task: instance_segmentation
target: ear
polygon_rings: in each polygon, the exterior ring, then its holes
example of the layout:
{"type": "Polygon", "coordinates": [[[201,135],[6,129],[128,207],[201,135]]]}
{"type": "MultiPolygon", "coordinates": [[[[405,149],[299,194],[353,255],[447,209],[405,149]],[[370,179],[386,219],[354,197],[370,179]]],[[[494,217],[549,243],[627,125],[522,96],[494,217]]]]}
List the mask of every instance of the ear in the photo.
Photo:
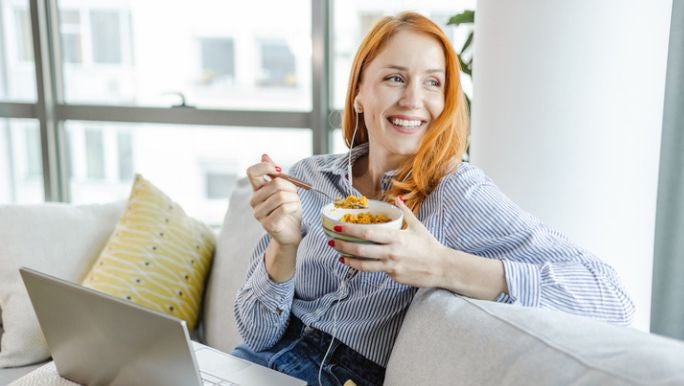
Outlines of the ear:
{"type": "Polygon", "coordinates": [[[363,109],[359,101],[359,99],[358,95],[357,95],[354,100],[353,107],[356,113],[362,113],[363,111],[363,109]]]}

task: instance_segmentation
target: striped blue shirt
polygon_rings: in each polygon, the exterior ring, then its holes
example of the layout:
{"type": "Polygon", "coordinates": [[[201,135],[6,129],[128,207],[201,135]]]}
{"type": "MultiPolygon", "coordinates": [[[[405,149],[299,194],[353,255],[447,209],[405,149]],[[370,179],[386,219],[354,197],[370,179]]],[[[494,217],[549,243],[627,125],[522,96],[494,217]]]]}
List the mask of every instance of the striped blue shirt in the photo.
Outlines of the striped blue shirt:
{"type": "MultiPolygon", "coordinates": [[[[560,233],[549,228],[509,200],[481,170],[469,163],[462,163],[456,171],[444,177],[438,186],[425,200],[417,216],[435,238],[448,247],[487,258],[499,259],[503,262],[509,293],[498,296],[497,301],[532,307],[545,307],[596,318],[613,323],[626,325],[630,323],[635,308],[613,269],[588,252],[575,245],[560,233]]],[[[417,289],[395,282],[384,273],[359,272],[342,286],[342,278],[349,273],[350,268],[338,262],[339,253],[327,245],[328,237],[323,233],[318,212],[329,200],[315,192],[299,190],[303,209],[302,226],[303,237],[298,249],[295,275],[288,282],[276,283],[270,280],[265,267],[263,255],[270,240],[268,234],[258,242],[251,259],[245,284],[238,292],[235,305],[235,315],[240,333],[247,344],[257,352],[272,347],[284,334],[291,313],[308,325],[332,335],[373,362],[385,367],[406,311],[417,289]]],[[[314,156],[300,161],[291,168],[290,173],[333,196],[360,195],[355,189],[350,191],[347,173],[347,154],[314,156]]],[[[352,153],[352,161],[368,152],[368,145],[355,147],[352,153]]],[[[393,172],[384,175],[381,183],[384,190],[389,188],[393,172]]]]}

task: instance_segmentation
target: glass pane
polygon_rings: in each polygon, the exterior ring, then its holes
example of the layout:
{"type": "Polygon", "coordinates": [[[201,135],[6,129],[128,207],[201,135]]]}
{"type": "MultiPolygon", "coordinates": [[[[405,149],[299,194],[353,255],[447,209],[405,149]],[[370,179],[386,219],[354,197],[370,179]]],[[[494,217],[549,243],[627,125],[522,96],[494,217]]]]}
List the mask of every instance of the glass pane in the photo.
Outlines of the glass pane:
{"type": "Polygon", "coordinates": [[[32,33],[28,0],[0,0],[0,100],[6,100],[24,102],[36,102],[36,92],[35,69],[33,55],[32,33]]]}
{"type": "Polygon", "coordinates": [[[342,130],[338,128],[331,130],[332,139],[331,137],[332,151],[334,153],[343,153],[348,152],[348,148],[346,144],[342,135],[342,130]]]}
{"type": "Polygon", "coordinates": [[[39,125],[37,120],[27,119],[0,119],[0,203],[4,204],[11,203],[38,203],[44,201],[44,191],[43,186],[41,148],[39,125]]]}
{"type": "Polygon", "coordinates": [[[312,154],[312,132],[308,129],[220,127],[150,124],[127,124],[100,122],[67,121],[65,125],[67,135],[68,161],[70,173],[69,184],[72,202],[77,203],[104,202],[128,198],[134,173],[140,173],[178,202],[189,214],[214,225],[221,224],[227,208],[228,200],[238,178],[244,177],[246,168],[260,160],[261,154],[267,153],[286,170],[297,161],[312,154]]]}
{"type": "Polygon", "coordinates": [[[74,103],[155,106],[168,106],[179,104],[180,98],[173,93],[182,93],[190,105],[206,108],[305,111],[311,110],[311,0],[255,0],[244,2],[217,0],[175,1],[171,2],[158,0],[111,2],[64,1],[60,2],[60,25],[66,102],[74,103]]]}
{"type": "MultiPolygon", "coordinates": [[[[377,19],[386,15],[394,15],[402,11],[409,10],[418,12],[430,18],[443,28],[457,50],[463,45],[470,30],[465,27],[457,28],[445,25],[450,17],[459,13],[466,9],[475,10],[475,0],[434,0],[428,1],[406,0],[379,0],[370,2],[361,0],[335,0],[333,6],[333,33],[332,40],[333,44],[332,73],[332,104],[334,109],[342,109],[347,89],[347,84],[352,62],[360,41],[377,19]]],[[[468,76],[461,76],[466,94],[471,88],[471,82],[468,76]]]]}

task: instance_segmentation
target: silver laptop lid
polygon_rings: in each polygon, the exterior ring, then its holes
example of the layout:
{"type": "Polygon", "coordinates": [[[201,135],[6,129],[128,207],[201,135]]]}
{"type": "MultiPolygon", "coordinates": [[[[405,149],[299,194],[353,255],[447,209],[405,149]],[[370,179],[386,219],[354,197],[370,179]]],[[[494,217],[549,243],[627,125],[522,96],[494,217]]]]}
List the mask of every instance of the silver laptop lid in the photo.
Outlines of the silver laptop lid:
{"type": "Polygon", "coordinates": [[[169,385],[198,386],[202,384],[193,355],[185,322],[165,314],[144,308],[130,302],[63,280],[26,268],[21,268],[20,272],[59,373],[63,377],[83,385],[169,385]]]}

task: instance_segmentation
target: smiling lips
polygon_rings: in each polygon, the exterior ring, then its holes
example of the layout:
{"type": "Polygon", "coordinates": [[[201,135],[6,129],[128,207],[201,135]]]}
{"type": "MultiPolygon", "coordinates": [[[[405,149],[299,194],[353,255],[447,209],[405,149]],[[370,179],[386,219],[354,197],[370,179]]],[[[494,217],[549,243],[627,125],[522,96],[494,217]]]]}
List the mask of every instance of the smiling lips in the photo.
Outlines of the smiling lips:
{"type": "Polygon", "coordinates": [[[415,133],[426,121],[418,119],[411,117],[399,117],[395,116],[393,117],[389,117],[387,118],[390,123],[397,131],[408,134],[415,133]]]}

